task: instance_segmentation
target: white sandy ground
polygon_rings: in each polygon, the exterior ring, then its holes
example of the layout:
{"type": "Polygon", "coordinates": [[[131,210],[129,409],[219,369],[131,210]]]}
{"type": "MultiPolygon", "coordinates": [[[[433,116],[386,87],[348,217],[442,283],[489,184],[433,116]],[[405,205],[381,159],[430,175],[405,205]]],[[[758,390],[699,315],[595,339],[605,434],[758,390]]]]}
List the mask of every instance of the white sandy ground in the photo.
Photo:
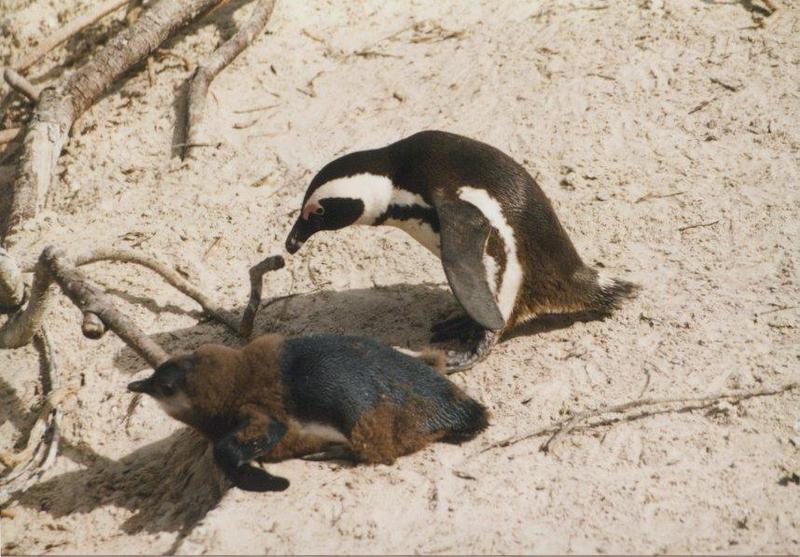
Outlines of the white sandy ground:
{"type": "MultiPolygon", "coordinates": [[[[800,392],[752,400],[703,412],[670,413],[569,435],[544,455],[541,438],[479,454],[489,443],[558,421],[565,413],[647,397],[702,396],[725,390],[766,388],[800,379],[798,260],[800,241],[800,11],[794,0],[774,0],[780,11],[763,19],[759,1],[720,1],[362,2],[280,1],[265,34],[214,81],[209,102],[209,136],[223,144],[186,163],[176,157],[176,113],[183,105],[188,71],[176,57],[156,56],[154,86],[139,68],[80,119],[64,155],[46,208],[12,247],[14,255],[28,260],[52,242],[75,251],[105,245],[132,246],[173,261],[236,313],[247,299],[247,268],[266,255],[279,252],[308,181],[321,164],[348,150],[378,146],[425,128],[447,129],[492,143],[515,157],[540,181],[585,260],[643,284],[641,295],[610,319],[557,328],[541,322],[498,346],[489,359],[453,380],[492,409],[492,428],[463,446],[435,445],[386,467],[291,461],[268,466],[293,484],[283,493],[225,491],[203,445],[147,400],[136,413],[128,432],[121,425],[128,401],[125,383],[146,373],[144,364],[112,334],[97,342],[81,338],[78,311],[60,295],[48,317],[64,382],[80,389],[65,405],[62,453],[42,483],[12,502],[1,519],[3,553],[290,553],[607,552],[800,553],[800,485],[778,481],[800,471],[800,392]]],[[[425,343],[429,325],[457,310],[438,261],[401,231],[380,228],[320,234],[265,283],[268,296],[299,295],[261,311],[256,331],[353,333],[413,347],[425,343]]],[[[172,352],[205,342],[237,343],[219,324],[198,321],[197,307],[144,269],[103,263],[87,270],[98,283],[119,296],[120,306],[172,352]]],[[[0,352],[0,444],[4,451],[20,443],[36,412],[38,357],[33,347],[0,352]]],[[[0,63],[8,61],[91,3],[50,0],[0,0],[0,63]]],[[[167,48],[195,63],[235,28],[251,8],[235,2],[172,40],[167,48]]],[[[57,78],[63,61],[80,57],[122,19],[118,13],[43,61],[31,73],[39,82],[57,78]]],[[[6,102],[5,126],[24,111],[6,102]]]]}

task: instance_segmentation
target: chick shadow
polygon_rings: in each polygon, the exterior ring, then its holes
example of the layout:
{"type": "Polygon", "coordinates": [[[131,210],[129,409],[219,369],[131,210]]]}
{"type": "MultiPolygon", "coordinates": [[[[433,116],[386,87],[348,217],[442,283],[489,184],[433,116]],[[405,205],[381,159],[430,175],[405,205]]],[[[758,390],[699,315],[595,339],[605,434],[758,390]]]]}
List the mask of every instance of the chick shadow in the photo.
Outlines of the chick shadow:
{"type": "Polygon", "coordinates": [[[60,444],[60,454],[81,465],[81,469],[61,474],[36,485],[11,499],[21,505],[45,512],[56,519],[77,513],[89,513],[101,507],[117,507],[134,513],[121,524],[121,530],[127,534],[169,532],[179,533],[169,553],[174,551],[179,543],[208,512],[217,505],[231,485],[214,463],[210,444],[191,428],[182,428],[165,438],[144,446],[116,461],[97,454],[89,446],[66,443],[60,444]]]}

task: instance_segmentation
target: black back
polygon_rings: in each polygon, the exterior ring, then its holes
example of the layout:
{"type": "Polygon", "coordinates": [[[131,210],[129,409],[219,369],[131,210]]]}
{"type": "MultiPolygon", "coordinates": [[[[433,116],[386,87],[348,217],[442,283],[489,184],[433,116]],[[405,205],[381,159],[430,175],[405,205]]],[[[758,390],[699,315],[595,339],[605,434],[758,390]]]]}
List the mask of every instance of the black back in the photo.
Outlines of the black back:
{"type": "Polygon", "coordinates": [[[374,340],[357,337],[320,335],[288,339],[285,343],[281,371],[287,394],[286,406],[290,413],[299,419],[331,425],[348,435],[363,412],[374,408],[382,401],[389,401],[402,405],[412,399],[426,402],[427,426],[430,431],[458,429],[474,422],[484,411],[481,405],[458,392],[452,383],[434,369],[417,359],[399,352],[374,340]]]}

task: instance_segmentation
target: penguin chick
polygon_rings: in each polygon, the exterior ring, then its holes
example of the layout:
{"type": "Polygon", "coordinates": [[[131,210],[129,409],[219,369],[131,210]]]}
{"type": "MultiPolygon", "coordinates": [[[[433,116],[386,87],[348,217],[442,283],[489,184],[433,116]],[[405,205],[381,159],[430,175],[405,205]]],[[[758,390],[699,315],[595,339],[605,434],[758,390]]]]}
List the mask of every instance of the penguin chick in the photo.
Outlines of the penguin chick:
{"type": "Polygon", "coordinates": [[[293,338],[267,334],[238,349],[212,344],[203,345],[193,352],[171,358],[146,379],[129,383],[128,390],[152,396],[170,416],[197,429],[213,442],[215,461],[238,488],[255,491],[285,489],[289,482],[248,464],[252,460],[273,461],[302,456],[346,453],[358,462],[387,464],[434,441],[460,442],[470,439],[488,426],[488,411],[433,368],[414,358],[367,338],[323,335],[293,338]]]}
{"type": "Polygon", "coordinates": [[[558,219],[548,198],[527,171],[509,156],[487,144],[446,132],[426,130],[382,148],[350,153],[330,162],[313,178],[305,194],[301,211],[286,241],[286,250],[294,254],[312,235],[321,230],[337,230],[354,224],[395,226],[408,233],[441,259],[451,289],[468,315],[434,325],[432,343],[460,339],[468,344],[465,352],[448,352],[448,369],[453,370],[467,368],[486,356],[503,332],[540,314],[588,311],[605,316],[636,291],[635,284],[610,277],[584,264],[558,219]]]}

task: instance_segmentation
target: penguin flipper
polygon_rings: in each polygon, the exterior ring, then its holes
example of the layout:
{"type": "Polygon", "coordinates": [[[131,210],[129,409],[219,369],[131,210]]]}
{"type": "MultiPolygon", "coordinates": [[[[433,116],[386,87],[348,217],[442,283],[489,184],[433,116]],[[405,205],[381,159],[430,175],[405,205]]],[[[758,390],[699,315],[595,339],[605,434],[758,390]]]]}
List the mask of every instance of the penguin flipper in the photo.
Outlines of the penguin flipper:
{"type": "Polygon", "coordinates": [[[455,201],[447,200],[435,204],[440,223],[441,257],[447,279],[456,297],[472,319],[487,329],[494,330],[503,329],[505,321],[492,292],[483,259],[485,248],[491,228],[489,221],[477,207],[465,201],[455,201]]]}
{"type": "Polygon", "coordinates": [[[285,425],[279,422],[270,421],[263,433],[257,436],[250,435],[244,438],[251,423],[250,418],[245,418],[238,427],[214,443],[214,457],[218,465],[235,486],[247,491],[263,492],[268,491],[282,491],[289,487],[289,481],[284,478],[271,475],[264,470],[248,464],[251,460],[268,451],[278,443],[286,433],[287,429],[285,425]]]}

